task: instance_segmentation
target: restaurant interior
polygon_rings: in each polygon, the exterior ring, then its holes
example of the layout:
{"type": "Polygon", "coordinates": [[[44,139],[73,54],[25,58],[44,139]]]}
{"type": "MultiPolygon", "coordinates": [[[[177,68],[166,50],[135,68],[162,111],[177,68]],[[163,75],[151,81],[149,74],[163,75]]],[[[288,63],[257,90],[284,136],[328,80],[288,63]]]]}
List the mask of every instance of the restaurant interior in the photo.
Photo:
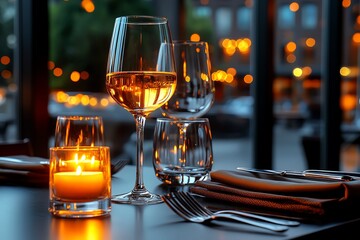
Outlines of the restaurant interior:
{"type": "MultiPolygon", "coordinates": [[[[104,123],[105,146],[109,146],[111,159],[126,159],[133,170],[136,166],[136,130],[133,116],[115,102],[107,92],[105,83],[109,50],[115,19],[120,16],[140,15],[167,17],[172,39],[208,42],[211,65],[211,77],[215,90],[214,101],[210,109],[203,117],[208,119],[211,125],[214,170],[234,170],[238,168],[303,171],[309,169],[316,169],[360,173],[360,77],[359,73],[360,41],[360,2],[356,0],[327,1],[323,0],[108,0],[49,0],[45,1],[25,0],[2,0],[0,4],[0,156],[15,155],[28,155],[49,159],[49,148],[54,147],[57,116],[101,116],[104,123]],[[12,154],[12,146],[25,145],[31,149],[25,153],[18,149],[12,154]]],[[[158,118],[164,117],[160,109],[156,109],[147,119],[144,131],[144,166],[152,171],[146,178],[154,174],[152,168],[154,129],[158,118]]],[[[112,224],[98,221],[95,225],[100,228],[113,227],[98,233],[84,223],[87,234],[102,235],[99,239],[132,239],[125,233],[114,232],[114,224],[123,224],[122,220],[112,219],[112,224]]],[[[163,230],[153,230],[146,219],[138,222],[147,209],[136,210],[135,225],[145,224],[143,233],[133,239],[153,239],[163,230]],[[152,233],[146,237],[146,230],[152,233]]],[[[302,239],[315,239],[320,231],[326,237],[340,232],[354,230],[360,223],[357,215],[357,221],[332,231],[309,230],[310,234],[302,239]]],[[[292,236],[302,236],[300,229],[291,236],[282,235],[270,238],[263,232],[259,235],[246,229],[249,239],[298,239],[292,236]]],[[[59,229],[69,223],[57,223],[51,222],[48,232],[57,232],[58,237],[44,236],[44,239],[62,239],[61,234],[71,240],[68,232],[59,229]]],[[[215,232],[214,239],[222,239],[222,232],[215,232]]],[[[4,234],[11,239],[19,239],[17,235],[12,238],[8,229],[4,234]]],[[[125,208],[126,214],[134,215],[133,209],[125,208]]],[[[136,176],[134,170],[125,176],[136,176]]],[[[112,206],[112,213],[121,211],[112,206]]],[[[117,185],[112,190],[124,190],[117,185]]],[[[194,235],[199,237],[205,229],[194,235]]],[[[164,216],[171,215],[170,210],[164,216]]]]}

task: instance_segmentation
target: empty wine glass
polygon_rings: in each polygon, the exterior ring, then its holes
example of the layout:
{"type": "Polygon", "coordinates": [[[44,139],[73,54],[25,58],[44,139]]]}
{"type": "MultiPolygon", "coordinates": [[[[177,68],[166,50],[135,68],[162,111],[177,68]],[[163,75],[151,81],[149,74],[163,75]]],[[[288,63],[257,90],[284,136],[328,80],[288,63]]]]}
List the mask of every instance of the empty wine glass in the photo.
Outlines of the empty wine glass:
{"type": "Polygon", "coordinates": [[[162,106],[162,111],[164,116],[175,119],[193,119],[201,117],[208,112],[214,101],[215,88],[210,75],[211,63],[210,65],[209,51],[207,42],[175,41],[173,43],[175,63],[177,74],[177,82],[176,91],[169,101],[162,106]]]}
{"type": "Polygon", "coordinates": [[[116,19],[109,52],[106,80],[106,87],[109,94],[117,103],[131,113],[134,117],[136,124],[137,146],[136,173],[136,181],[133,190],[128,193],[113,196],[112,201],[119,203],[125,203],[137,205],[160,203],[162,201],[160,196],[149,192],[144,185],[143,176],[143,163],[144,159],[143,148],[144,129],[146,117],[152,112],[167,102],[174,93],[176,85],[176,77],[173,52],[170,33],[168,26],[168,22],[166,18],[146,16],[124,16],[116,19]]]}
{"type": "MultiPolygon", "coordinates": [[[[209,50],[207,42],[178,41],[174,41],[173,44],[175,60],[175,64],[177,73],[177,82],[176,91],[169,101],[161,107],[164,116],[177,120],[190,120],[198,118],[208,112],[214,101],[215,88],[210,75],[210,71],[211,65],[209,55],[209,50]]],[[[184,168],[186,164],[186,131],[190,121],[178,121],[179,129],[180,145],[184,146],[181,150],[182,159],[181,162],[184,168]]]]}

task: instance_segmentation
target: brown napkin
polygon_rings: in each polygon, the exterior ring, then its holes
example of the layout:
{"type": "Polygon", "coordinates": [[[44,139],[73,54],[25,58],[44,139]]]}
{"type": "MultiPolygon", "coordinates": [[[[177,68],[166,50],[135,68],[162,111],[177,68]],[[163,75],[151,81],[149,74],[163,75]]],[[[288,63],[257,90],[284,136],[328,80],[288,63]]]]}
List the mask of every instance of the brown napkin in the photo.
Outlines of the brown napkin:
{"type": "Polygon", "coordinates": [[[332,182],[290,178],[279,176],[272,176],[265,174],[255,174],[239,171],[233,171],[219,170],[211,173],[211,180],[205,181],[199,181],[191,189],[192,192],[213,199],[238,206],[273,212],[284,215],[303,218],[342,216],[359,211],[360,191],[360,180],[345,182],[332,182]]]}
{"type": "Polygon", "coordinates": [[[5,185],[22,185],[40,187],[47,187],[49,182],[49,168],[48,159],[37,157],[33,157],[22,155],[15,156],[0,157],[0,184],[5,185]]]}

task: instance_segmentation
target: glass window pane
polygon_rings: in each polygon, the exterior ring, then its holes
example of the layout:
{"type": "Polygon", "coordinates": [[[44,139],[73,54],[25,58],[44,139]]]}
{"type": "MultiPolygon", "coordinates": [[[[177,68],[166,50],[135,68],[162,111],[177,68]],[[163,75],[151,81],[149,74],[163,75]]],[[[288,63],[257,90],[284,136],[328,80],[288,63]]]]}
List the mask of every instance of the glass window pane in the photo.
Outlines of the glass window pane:
{"type": "Polygon", "coordinates": [[[278,10],[277,25],[281,28],[293,28],[295,24],[295,13],[291,11],[288,4],[287,4],[279,7],[278,10]]]}
{"type": "Polygon", "coordinates": [[[318,10],[316,5],[314,4],[305,4],[302,8],[301,13],[301,17],[302,27],[308,29],[315,29],[318,23],[317,17],[318,19],[318,10]]]}
{"type": "Polygon", "coordinates": [[[239,30],[248,30],[250,29],[251,15],[251,9],[247,7],[242,7],[237,10],[237,26],[239,30]]]}
{"type": "Polygon", "coordinates": [[[18,87],[14,77],[14,51],[16,40],[14,32],[15,5],[15,1],[7,0],[0,2],[0,141],[4,140],[5,141],[17,140],[16,114],[17,110],[16,106],[17,92],[18,87]]]}
{"type": "Polygon", "coordinates": [[[230,34],[231,30],[232,20],[232,14],[230,9],[228,8],[218,8],[216,11],[215,19],[216,23],[216,30],[219,36],[226,36],[226,35],[230,34]]]}

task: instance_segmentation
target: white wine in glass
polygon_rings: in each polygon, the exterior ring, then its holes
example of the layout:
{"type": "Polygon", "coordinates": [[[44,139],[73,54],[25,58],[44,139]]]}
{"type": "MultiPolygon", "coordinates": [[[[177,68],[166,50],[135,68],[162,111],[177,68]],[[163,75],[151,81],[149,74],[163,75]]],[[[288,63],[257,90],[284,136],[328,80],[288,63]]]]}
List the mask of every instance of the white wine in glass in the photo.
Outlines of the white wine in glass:
{"type": "Polygon", "coordinates": [[[149,192],[144,185],[143,176],[143,165],[144,159],[143,148],[144,130],[146,118],[150,113],[159,108],[169,100],[175,91],[176,85],[176,77],[172,45],[168,22],[166,18],[148,16],[125,16],[116,18],[109,53],[106,80],[106,87],[109,94],[117,103],[131,113],[134,117],[136,124],[137,146],[136,173],[136,179],[134,188],[130,192],[113,196],[112,201],[116,203],[124,203],[136,205],[140,205],[162,203],[161,196],[149,192]]]}

